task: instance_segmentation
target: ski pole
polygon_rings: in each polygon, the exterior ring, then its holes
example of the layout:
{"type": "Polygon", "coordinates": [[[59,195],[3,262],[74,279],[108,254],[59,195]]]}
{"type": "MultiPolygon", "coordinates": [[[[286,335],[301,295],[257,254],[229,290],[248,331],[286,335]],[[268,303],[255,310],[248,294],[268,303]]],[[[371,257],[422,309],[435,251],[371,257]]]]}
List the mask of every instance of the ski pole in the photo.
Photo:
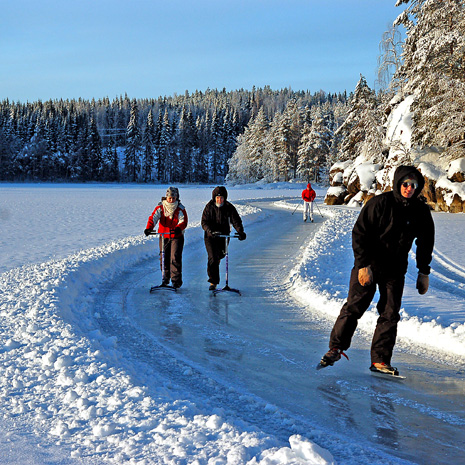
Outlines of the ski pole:
{"type": "Polygon", "coordinates": [[[296,207],[292,213],[292,216],[294,214],[298,207],[299,207],[300,203],[298,203],[296,207]]]}
{"type": "Polygon", "coordinates": [[[315,205],[316,205],[321,217],[323,218],[323,216],[319,208],[317,203],[315,201],[315,205]]]}

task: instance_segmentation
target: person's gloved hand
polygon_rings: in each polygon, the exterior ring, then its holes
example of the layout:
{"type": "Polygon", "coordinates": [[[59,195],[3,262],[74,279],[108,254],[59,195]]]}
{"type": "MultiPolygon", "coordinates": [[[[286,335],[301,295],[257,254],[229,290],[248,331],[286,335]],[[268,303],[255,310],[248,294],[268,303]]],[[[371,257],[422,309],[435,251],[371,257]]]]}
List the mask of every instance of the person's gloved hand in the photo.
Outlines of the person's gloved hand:
{"type": "Polygon", "coordinates": [[[416,290],[417,288],[419,294],[423,295],[424,294],[428,291],[429,285],[429,275],[421,274],[423,273],[418,273],[418,275],[416,285],[416,290]]]}
{"type": "Polygon", "coordinates": [[[368,266],[363,268],[359,269],[358,274],[358,279],[359,283],[363,286],[367,286],[371,284],[373,281],[373,274],[370,266],[368,266]]]}
{"type": "Polygon", "coordinates": [[[242,241],[246,239],[246,233],[244,232],[240,232],[238,233],[239,239],[238,237],[239,241],[242,241]]]}
{"type": "Polygon", "coordinates": [[[180,235],[181,233],[182,232],[180,227],[176,226],[174,229],[174,234],[176,235],[180,235]]]}
{"type": "Polygon", "coordinates": [[[152,230],[150,229],[145,229],[144,232],[145,236],[149,236],[152,230]]]}

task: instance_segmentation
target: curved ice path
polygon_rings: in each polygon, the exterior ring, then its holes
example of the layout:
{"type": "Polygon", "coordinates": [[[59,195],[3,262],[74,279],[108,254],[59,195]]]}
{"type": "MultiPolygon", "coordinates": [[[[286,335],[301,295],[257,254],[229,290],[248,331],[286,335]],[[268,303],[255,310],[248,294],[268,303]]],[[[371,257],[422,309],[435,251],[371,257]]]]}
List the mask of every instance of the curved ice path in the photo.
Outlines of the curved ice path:
{"type": "MultiPolygon", "coordinates": [[[[0,390],[4,425],[14,422],[20,433],[16,444],[41,438],[37,456],[48,463],[164,463],[170,460],[174,463],[207,463],[209,457],[234,463],[331,463],[328,450],[339,463],[459,463],[463,455],[464,394],[463,333],[462,311],[455,324],[431,320],[426,319],[413,293],[406,289],[405,334],[400,339],[396,360],[409,378],[402,384],[373,378],[366,371],[371,319],[370,311],[350,352],[351,361],[317,375],[313,368],[326,347],[328,333],[346,291],[345,282],[351,259],[346,233],[355,213],[323,209],[327,221],[318,216],[315,224],[303,224],[299,215],[261,203],[262,211],[247,228],[248,241],[231,246],[231,285],[242,289],[243,297],[221,295],[212,299],[206,288],[204,265],[206,258],[199,228],[190,228],[185,253],[185,285],[178,295],[154,297],[147,289],[160,279],[155,266],[154,243],[140,237],[128,238],[57,261],[18,268],[1,275],[0,390]],[[445,336],[448,343],[443,347],[434,343],[445,336]],[[445,364],[443,350],[453,348],[445,364]],[[417,340],[410,335],[415,326],[419,327],[417,340]]],[[[432,267],[445,267],[432,282],[431,306],[435,299],[460,300],[461,268],[441,254],[432,267]],[[443,282],[453,282],[449,292],[441,286],[443,282]]]]}

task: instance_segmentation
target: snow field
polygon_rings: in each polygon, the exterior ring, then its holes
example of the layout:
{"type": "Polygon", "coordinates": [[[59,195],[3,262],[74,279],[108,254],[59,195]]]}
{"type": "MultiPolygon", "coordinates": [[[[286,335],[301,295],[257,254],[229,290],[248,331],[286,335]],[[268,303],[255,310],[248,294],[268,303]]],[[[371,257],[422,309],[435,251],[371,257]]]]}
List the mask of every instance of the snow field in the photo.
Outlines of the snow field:
{"type": "MultiPolygon", "coordinates": [[[[160,463],[185,464],[322,464],[335,463],[330,454],[303,436],[291,436],[287,445],[257,428],[250,427],[230,412],[212,408],[201,399],[196,399],[164,377],[137,364],[129,366],[115,336],[107,337],[100,330],[99,315],[94,306],[94,297],[115,276],[156,254],[153,241],[140,235],[154,203],[137,200],[138,196],[154,192],[147,190],[130,194],[124,190],[99,188],[105,201],[94,203],[85,191],[83,201],[78,190],[65,188],[65,196],[60,189],[40,236],[35,239],[42,248],[28,255],[29,244],[19,235],[21,218],[8,214],[10,247],[7,258],[20,256],[12,269],[5,261],[1,264],[6,271],[0,275],[0,395],[3,424],[15,423],[33,431],[42,444],[57,446],[76,462],[145,464],[160,463]],[[66,235],[68,230],[65,226],[84,213],[88,217],[79,234],[66,235]],[[67,204],[74,196],[78,197],[77,205],[68,213],[67,204]],[[81,248],[88,235],[93,248],[81,248]],[[49,260],[62,245],[59,259],[49,260]],[[113,242],[107,242],[109,236],[118,236],[113,242]]],[[[446,347],[449,362],[463,366],[465,341],[464,277],[463,252],[457,239],[463,229],[464,215],[437,214],[438,237],[431,281],[431,293],[418,297],[414,288],[415,266],[410,262],[402,318],[399,328],[399,345],[409,351],[424,350],[443,359],[446,347]]],[[[349,208],[325,207],[320,202],[313,213],[325,215],[325,221],[303,252],[301,261],[291,273],[292,293],[307,306],[310,317],[333,322],[346,296],[348,279],[353,260],[349,235],[359,210],[349,208]]],[[[190,221],[188,238],[200,239],[199,217],[210,189],[185,191],[190,221]]],[[[300,185],[292,189],[260,190],[230,190],[232,199],[300,197],[300,185]]],[[[374,305],[360,322],[360,329],[371,336],[377,316],[374,305]]],[[[261,212],[248,205],[236,205],[247,224],[261,219],[261,212]]],[[[297,203],[278,201],[281,207],[294,210],[297,203]]],[[[37,188],[32,188],[24,197],[38,199],[37,188]]],[[[154,196],[165,193],[161,188],[154,196]]],[[[193,376],[186,370],[185,377],[193,376]]]]}
{"type": "MultiPolygon", "coordinates": [[[[213,412],[200,402],[189,400],[189,396],[155,373],[146,374],[146,386],[134,385],[132,373],[121,363],[124,355],[119,351],[117,338],[104,336],[98,328],[93,306],[93,297],[108,280],[142,260],[154,255],[153,242],[140,236],[128,237],[93,248],[79,251],[65,258],[11,269],[0,275],[0,314],[2,318],[0,336],[0,396],[3,418],[23,422],[45,442],[70,451],[70,458],[87,462],[104,461],[142,465],[154,463],[233,464],[321,464],[334,463],[331,455],[305,438],[296,435],[290,438],[289,447],[284,447],[275,439],[228,416],[223,411],[213,412]]],[[[238,206],[241,215],[253,217],[260,212],[249,206],[238,206]]],[[[199,229],[198,224],[191,224],[190,228],[199,229]]]]}

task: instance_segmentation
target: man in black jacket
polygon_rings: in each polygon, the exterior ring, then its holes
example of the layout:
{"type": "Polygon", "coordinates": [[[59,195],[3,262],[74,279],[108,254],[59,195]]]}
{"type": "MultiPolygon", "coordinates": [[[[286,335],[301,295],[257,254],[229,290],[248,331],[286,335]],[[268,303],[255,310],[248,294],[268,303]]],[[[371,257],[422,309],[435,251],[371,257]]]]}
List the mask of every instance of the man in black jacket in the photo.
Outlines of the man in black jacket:
{"type": "Polygon", "coordinates": [[[212,198],[205,207],[202,216],[201,225],[205,232],[204,237],[205,244],[208,256],[207,272],[210,285],[210,290],[215,290],[220,281],[219,265],[221,260],[225,255],[226,238],[216,236],[221,235],[229,235],[231,231],[231,224],[236,230],[239,236],[239,240],[245,240],[246,236],[241,219],[236,209],[231,203],[227,201],[227,189],[223,186],[218,186],[212,192],[212,198]]]}
{"type": "Polygon", "coordinates": [[[330,336],[329,350],[320,361],[320,367],[332,365],[341,358],[349,347],[358,322],[371,303],[378,285],[380,298],[377,307],[379,315],[371,346],[371,370],[392,374],[398,374],[397,369],[391,367],[391,358],[396,339],[400,308],[408,262],[408,254],[416,238],[416,263],[418,270],[416,288],[420,294],[426,293],[429,285],[430,265],[434,243],[434,224],[428,206],[418,197],[424,186],[424,178],[418,170],[411,166],[399,166],[395,171],[392,191],[377,196],[368,201],[361,211],[352,232],[352,243],[354,255],[354,266],[351,273],[348,297],[336,321],[330,336]]]}

